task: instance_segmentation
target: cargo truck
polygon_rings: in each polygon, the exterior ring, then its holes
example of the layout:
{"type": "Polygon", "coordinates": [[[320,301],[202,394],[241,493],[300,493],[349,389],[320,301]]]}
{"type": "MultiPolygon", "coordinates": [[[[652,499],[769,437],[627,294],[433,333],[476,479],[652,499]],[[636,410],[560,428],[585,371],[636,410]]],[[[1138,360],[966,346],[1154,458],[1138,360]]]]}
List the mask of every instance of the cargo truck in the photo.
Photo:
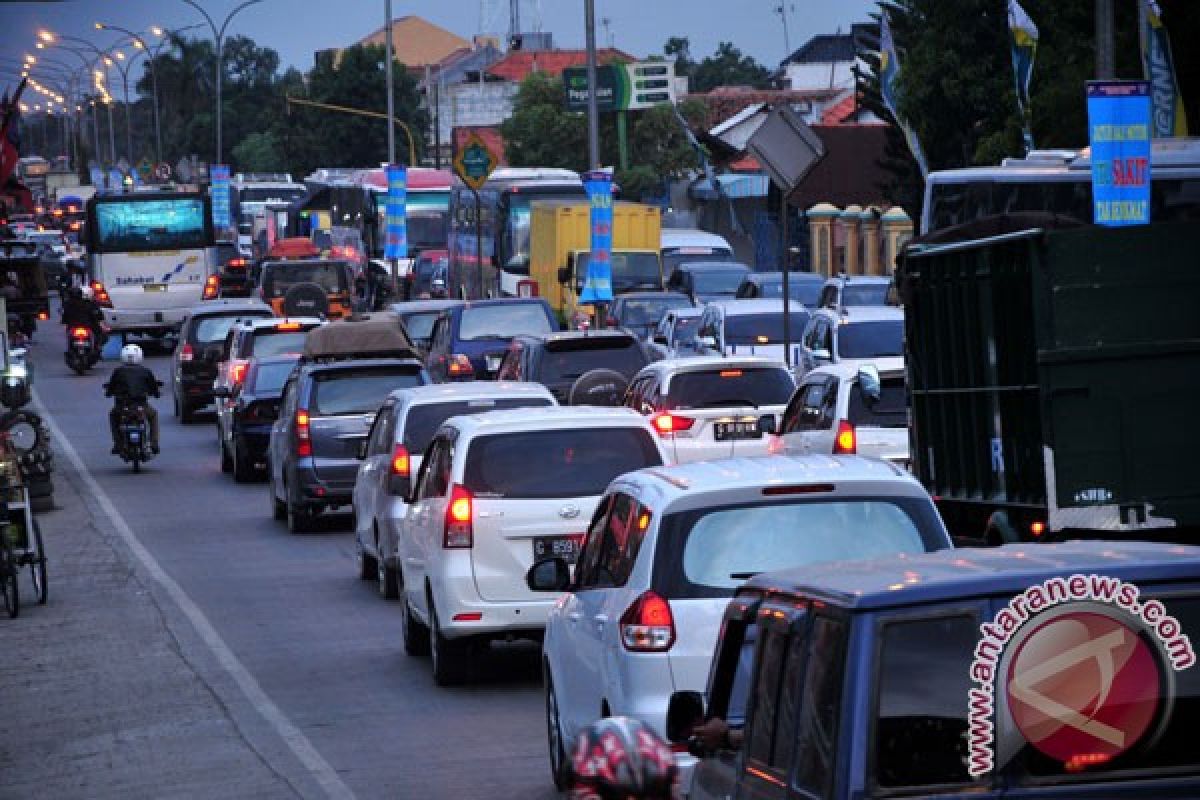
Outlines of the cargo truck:
{"type": "Polygon", "coordinates": [[[913,242],[902,255],[895,276],[904,303],[913,471],[936,500],[951,533],[991,543],[1085,537],[1150,539],[1193,543],[1200,526],[1200,419],[1196,413],[1200,390],[1200,224],[1172,222],[1117,229],[1098,228],[1046,214],[1014,214],[947,229],[913,242]]]}
{"type": "MultiPolygon", "coordinates": [[[[590,210],[586,202],[556,201],[534,201],[531,212],[530,281],[529,290],[545,298],[564,322],[570,323],[577,312],[595,313],[590,306],[579,307],[578,298],[585,278],[590,257],[590,210]]],[[[661,211],[656,207],[630,202],[616,202],[613,207],[612,258],[613,294],[635,291],[660,290],[665,286],[660,254],[661,211]]]]}

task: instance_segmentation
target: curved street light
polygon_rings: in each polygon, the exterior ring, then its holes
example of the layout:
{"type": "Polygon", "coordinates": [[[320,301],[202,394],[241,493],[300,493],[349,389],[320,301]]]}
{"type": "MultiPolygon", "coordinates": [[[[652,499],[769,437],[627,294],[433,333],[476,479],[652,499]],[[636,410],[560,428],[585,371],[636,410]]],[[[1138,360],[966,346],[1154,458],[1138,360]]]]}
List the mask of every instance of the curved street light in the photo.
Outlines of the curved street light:
{"type": "Polygon", "coordinates": [[[216,116],[216,146],[214,164],[220,164],[222,160],[222,95],[223,73],[223,48],[226,29],[233,17],[243,10],[265,0],[246,0],[234,8],[224,19],[219,28],[206,10],[194,0],[181,0],[185,3],[194,8],[202,14],[212,31],[214,37],[216,62],[215,72],[216,116]]]}
{"type": "MultiPolygon", "coordinates": [[[[99,56],[90,59],[82,48],[73,47],[62,43],[57,43],[57,48],[69,52],[80,59],[82,66],[80,71],[85,71],[91,76],[100,60],[99,56]]],[[[93,149],[97,159],[101,159],[99,124],[99,111],[96,107],[95,93],[89,102],[92,109],[93,149]]],[[[40,55],[38,63],[55,64],[70,68],[66,62],[40,55]]],[[[37,48],[46,50],[47,44],[44,38],[39,34],[41,41],[37,42],[37,48]]],[[[111,113],[110,114],[110,144],[113,140],[111,113]]],[[[51,43],[54,37],[51,33],[51,43]]],[[[115,161],[115,147],[113,159],[115,161]]]]}

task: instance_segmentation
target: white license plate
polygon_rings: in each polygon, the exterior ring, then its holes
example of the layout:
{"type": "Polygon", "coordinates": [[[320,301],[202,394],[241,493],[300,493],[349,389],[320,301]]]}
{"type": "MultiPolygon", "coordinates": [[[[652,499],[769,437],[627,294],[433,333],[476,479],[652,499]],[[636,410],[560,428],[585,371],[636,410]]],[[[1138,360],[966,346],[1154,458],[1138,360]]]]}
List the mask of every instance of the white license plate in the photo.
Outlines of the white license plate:
{"type": "Polygon", "coordinates": [[[142,285],[145,292],[163,292],[167,291],[167,284],[161,283],[150,283],[142,285]]]}
{"type": "Polygon", "coordinates": [[[719,441],[736,440],[759,439],[762,435],[757,426],[757,421],[738,421],[734,422],[719,422],[714,425],[715,440],[719,441]]]}
{"type": "Polygon", "coordinates": [[[485,361],[486,367],[489,372],[495,372],[499,370],[503,356],[486,356],[485,361]]]}

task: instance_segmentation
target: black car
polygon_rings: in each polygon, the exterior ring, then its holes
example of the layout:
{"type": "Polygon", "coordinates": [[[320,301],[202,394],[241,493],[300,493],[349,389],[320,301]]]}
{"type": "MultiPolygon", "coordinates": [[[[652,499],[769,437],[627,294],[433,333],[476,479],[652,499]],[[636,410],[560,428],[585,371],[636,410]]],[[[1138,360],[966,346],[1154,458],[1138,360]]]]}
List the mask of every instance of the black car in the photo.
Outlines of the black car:
{"type": "Polygon", "coordinates": [[[461,300],[443,299],[439,300],[417,300],[392,304],[389,308],[399,316],[410,338],[424,352],[428,352],[434,325],[443,311],[462,304],[461,300]]]}
{"type": "Polygon", "coordinates": [[[192,308],[182,324],[176,347],[173,354],[172,375],[172,390],[175,414],[184,424],[193,421],[195,412],[213,401],[212,391],[223,346],[228,334],[238,320],[262,319],[274,316],[270,307],[258,301],[247,299],[218,299],[200,303],[192,308]]]}
{"type": "Polygon", "coordinates": [[[688,262],[678,265],[668,278],[667,289],[684,293],[697,302],[722,299],[733,299],[739,286],[746,275],[752,271],[748,266],[735,262],[688,262]]]}
{"type": "Polygon", "coordinates": [[[297,354],[250,359],[243,381],[231,389],[218,390],[228,404],[228,426],[220,426],[223,464],[227,456],[235,482],[248,482],[264,469],[272,425],[277,417],[283,388],[299,359],[297,354]]]}
{"type": "Polygon", "coordinates": [[[255,285],[250,276],[250,265],[248,260],[243,256],[234,242],[217,242],[219,293],[221,297],[248,297],[252,295],[255,285]]]}
{"type": "Polygon", "coordinates": [[[647,340],[668,310],[695,306],[693,300],[685,294],[674,292],[639,292],[621,294],[616,296],[609,310],[608,324],[634,332],[643,340],[647,340]]]}
{"type": "MultiPolygon", "coordinates": [[[[779,298],[783,297],[783,279],[782,272],[751,272],[746,275],[736,293],[737,299],[779,298]]],[[[789,272],[788,279],[789,298],[809,308],[816,308],[826,279],[822,274],[807,272],[789,272]]]]}
{"type": "Polygon", "coordinates": [[[443,311],[433,327],[427,360],[430,375],[434,382],[492,378],[496,373],[512,339],[521,335],[539,336],[558,331],[560,327],[548,303],[542,298],[506,298],[465,302],[443,311]]]}
{"type": "Polygon", "coordinates": [[[497,373],[497,380],[536,382],[546,386],[560,404],[591,405],[618,405],[630,380],[651,360],[640,339],[628,331],[601,330],[597,331],[570,331],[537,336],[518,336],[513,339],[497,373]]]}

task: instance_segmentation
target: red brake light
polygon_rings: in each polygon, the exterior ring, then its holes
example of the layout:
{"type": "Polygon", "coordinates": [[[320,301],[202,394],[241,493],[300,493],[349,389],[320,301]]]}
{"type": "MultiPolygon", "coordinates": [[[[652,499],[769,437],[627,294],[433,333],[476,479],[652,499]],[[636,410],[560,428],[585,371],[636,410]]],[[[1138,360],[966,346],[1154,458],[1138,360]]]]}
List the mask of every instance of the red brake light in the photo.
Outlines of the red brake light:
{"type": "Polygon", "coordinates": [[[636,652],[666,652],[672,647],[676,637],[672,611],[668,601],[653,591],[646,591],[630,606],[622,616],[620,622],[621,641],[625,649],[636,652]]]}
{"type": "Polygon", "coordinates": [[[301,329],[301,324],[297,322],[287,322],[283,323],[279,323],[274,327],[278,331],[297,331],[301,329]]]}
{"type": "Polygon", "coordinates": [[[111,299],[103,283],[95,280],[92,284],[94,298],[99,306],[112,309],[111,299]]]}
{"type": "Polygon", "coordinates": [[[246,259],[242,258],[234,258],[226,261],[226,268],[244,268],[248,265],[246,259]]]}
{"type": "Polygon", "coordinates": [[[217,298],[219,291],[219,281],[218,277],[214,275],[210,275],[205,282],[202,297],[203,300],[211,300],[217,298]]]}
{"type": "Polygon", "coordinates": [[[723,370],[719,372],[719,377],[724,378],[731,378],[740,377],[743,375],[743,371],[739,369],[733,369],[729,370],[723,370]]]}
{"type": "Polygon", "coordinates": [[[455,484],[451,489],[446,511],[443,543],[443,547],[447,549],[456,549],[471,548],[473,544],[473,502],[470,492],[464,487],[455,484]]]}
{"type": "Polygon", "coordinates": [[[83,327],[74,327],[71,332],[71,337],[79,339],[88,338],[91,334],[90,329],[83,327]]]}
{"type": "Polygon", "coordinates": [[[662,412],[652,417],[651,422],[656,431],[663,435],[684,431],[691,429],[695,423],[695,419],[670,414],[669,412],[662,412]]]}
{"type": "Polygon", "coordinates": [[[410,474],[411,461],[409,452],[405,446],[401,444],[397,444],[394,448],[390,469],[392,475],[403,477],[408,477],[410,474]]]}
{"type": "Polygon", "coordinates": [[[466,355],[458,354],[450,356],[447,366],[447,374],[452,377],[473,375],[474,371],[473,366],[466,355]]]}
{"type": "Polygon", "coordinates": [[[299,457],[312,457],[312,446],[310,432],[310,420],[309,413],[304,409],[298,409],[295,417],[296,437],[297,441],[296,448],[296,455],[299,457]]]}
{"type": "Polygon", "coordinates": [[[1031,524],[1030,528],[1031,534],[1035,537],[1040,537],[1045,532],[1046,526],[1044,522],[1036,521],[1031,524]]]}
{"type": "MultiPolygon", "coordinates": [[[[245,377],[248,366],[248,362],[240,360],[231,362],[229,374],[232,385],[240,385],[245,377]]],[[[306,421],[307,423],[307,414],[306,421]]]]}
{"type": "Polygon", "coordinates": [[[40,321],[49,321],[49,316],[48,312],[44,311],[39,311],[36,318],[40,321]]]}
{"type": "Polygon", "coordinates": [[[856,454],[856,433],[853,425],[846,420],[840,420],[838,426],[835,439],[833,454],[856,454]]]}
{"type": "Polygon", "coordinates": [[[185,342],[180,352],[180,360],[183,362],[191,362],[194,358],[194,350],[191,344],[185,342]]]}

